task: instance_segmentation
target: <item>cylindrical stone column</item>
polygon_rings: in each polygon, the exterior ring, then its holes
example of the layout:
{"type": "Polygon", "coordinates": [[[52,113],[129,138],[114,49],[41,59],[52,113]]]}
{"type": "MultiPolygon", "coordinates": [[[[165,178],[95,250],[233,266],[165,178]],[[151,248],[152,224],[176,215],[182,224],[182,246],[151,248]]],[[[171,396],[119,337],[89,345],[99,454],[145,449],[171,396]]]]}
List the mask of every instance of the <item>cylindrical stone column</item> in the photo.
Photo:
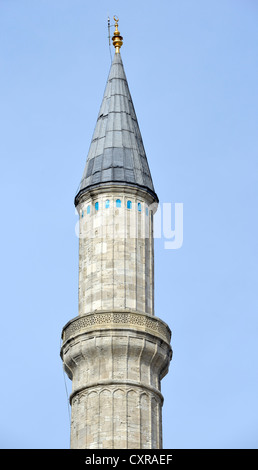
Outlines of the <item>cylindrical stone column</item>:
{"type": "Polygon", "coordinates": [[[78,317],[67,324],[63,330],[63,344],[61,353],[66,371],[73,382],[73,387],[70,399],[72,407],[71,440],[71,448],[107,449],[162,448],[162,412],[163,397],[160,391],[160,381],[167,372],[172,353],[170,346],[170,331],[167,325],[159,319],[149,315],[133,312],[109,311],[96,313],[78,317]]]}
{"type": "Polygon", "coordinates": [[[167,325],[154,315],[154,264],[153,241],[153,216],[157,207],[156,200],[148,191],[128,185],[117,185],[113,183],[88,190],[80,198],[77,207],[79,218],[79,315],[64,327],[62,335],[63,343],[61,353],[65,369],[73,383],[70,401],[72,407],[71,448],[107,449],[162,448],[162,409],[163,399],[160,389],[160,381],[167,372],[172,355],[170,344],[171,333],[167,325]]]}

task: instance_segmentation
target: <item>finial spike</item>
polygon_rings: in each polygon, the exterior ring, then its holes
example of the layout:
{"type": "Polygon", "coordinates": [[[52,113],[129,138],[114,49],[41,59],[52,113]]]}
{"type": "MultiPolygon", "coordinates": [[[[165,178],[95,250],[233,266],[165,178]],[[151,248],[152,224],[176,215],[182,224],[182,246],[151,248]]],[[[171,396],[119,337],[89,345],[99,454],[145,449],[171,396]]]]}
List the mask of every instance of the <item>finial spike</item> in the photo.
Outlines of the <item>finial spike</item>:
{"type": "Polygon", "coordinates": [[[115,53],[120,53],[120,49],[123,44],[123,38],[118,30],[118,23],[119,19],[117,16],[113,16],[113,17],[115,21],[115,30],[114,35],[112,38],[113,44],[115,48],[115,53]]]}

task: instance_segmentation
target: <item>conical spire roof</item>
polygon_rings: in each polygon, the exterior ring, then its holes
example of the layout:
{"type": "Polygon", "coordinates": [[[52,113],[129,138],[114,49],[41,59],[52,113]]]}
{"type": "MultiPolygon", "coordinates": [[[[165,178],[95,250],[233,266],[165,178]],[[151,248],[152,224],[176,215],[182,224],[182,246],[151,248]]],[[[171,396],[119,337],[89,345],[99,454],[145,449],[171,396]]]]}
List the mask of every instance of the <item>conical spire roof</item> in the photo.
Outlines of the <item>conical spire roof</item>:
{"type": "Polygon", "coordinates": [[[89,150],[85,168],[77,195],[75,199],[75,204],[78,204],[78,198],[84,193],[91,188],[109,183],[115,183],[140,187],[151,193],[156,200],[158,200],[157,196],[155,192],[147,159],[137,119],[128,85],[120,53],[115,53],[111,67],[91,144],[89,150]]]}

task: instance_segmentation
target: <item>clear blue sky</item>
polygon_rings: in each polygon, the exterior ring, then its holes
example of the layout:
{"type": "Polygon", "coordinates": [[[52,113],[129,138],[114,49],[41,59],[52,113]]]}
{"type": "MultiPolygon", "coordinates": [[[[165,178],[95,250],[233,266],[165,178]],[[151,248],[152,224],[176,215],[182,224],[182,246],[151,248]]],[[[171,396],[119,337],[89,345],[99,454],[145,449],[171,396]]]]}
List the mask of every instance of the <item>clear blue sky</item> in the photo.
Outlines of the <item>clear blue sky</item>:
{"type": "Polygon", "coordinates": [[[78,240],[75,235],[76,218],[73,201],[83,170],[110,66],[110,57],[107,36],[107,16],[119,15],[124,44],[121,51],[156,190],[161,202],[182,202],[184,206],[184,243],[180,250],[164,250],[164,239],[155,241],[155,311],[172,329],[174,354],[169,373],[161,384],[165,400],[163,410],[164,448],[258,448],[257,299],[257,147],[258,3],[254,0],[185,0],[89,2],[85,0],[0,0],[0,91],[1,233],[1,404],[0,447],[5,448],[69,448],[69,420],[62,364],[59,355],[61,329],[67,321],[77,315],[78,263],[78,240]]]}

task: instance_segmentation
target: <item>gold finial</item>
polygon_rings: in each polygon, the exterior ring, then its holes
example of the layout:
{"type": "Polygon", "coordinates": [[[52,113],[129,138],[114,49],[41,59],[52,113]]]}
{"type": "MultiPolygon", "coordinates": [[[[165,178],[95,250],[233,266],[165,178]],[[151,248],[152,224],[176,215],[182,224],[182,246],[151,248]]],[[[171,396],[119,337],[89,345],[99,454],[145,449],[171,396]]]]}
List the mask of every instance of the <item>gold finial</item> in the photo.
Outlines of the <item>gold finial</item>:
{"type": "Polygon", "coordinates": [[[118,53],[120,53],[120,49],[123,44],[123,38],[118,30],[118,24],[119,18],[115,16],[114,15],[115,25],[115,30],[114,35],[112,38],[113,44],[115,48],[115,52],[118,53]]]}

